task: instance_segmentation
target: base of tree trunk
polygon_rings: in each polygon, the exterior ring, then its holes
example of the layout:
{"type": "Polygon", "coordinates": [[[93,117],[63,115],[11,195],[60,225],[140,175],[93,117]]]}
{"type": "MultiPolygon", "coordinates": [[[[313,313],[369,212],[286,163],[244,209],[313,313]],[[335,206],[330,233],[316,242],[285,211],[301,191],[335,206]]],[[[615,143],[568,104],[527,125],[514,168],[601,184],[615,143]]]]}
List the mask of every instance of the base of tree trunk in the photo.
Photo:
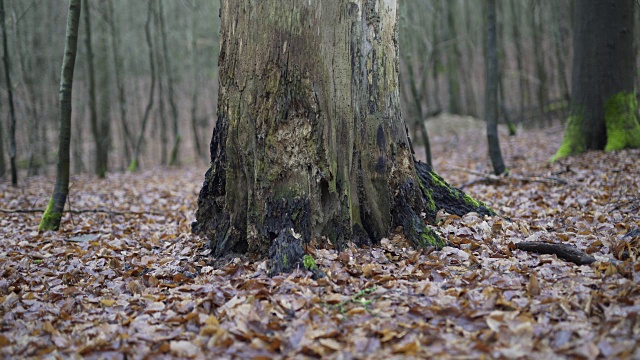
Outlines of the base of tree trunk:
{"type": "MultiPolygon", "coordinates": [[[[192,232],[208,237],[215,257],[222,257],[233,253],[242,254],[249,252],[249,236],[258,236],[262,242],[266,242],[270,245],[262,252],[250,254],[260,257],[269,256],[271,274],[285,273],[304,267],[303,260],[306,247],[316,234],[312,234],[312,211],[309,200],[299,196],[290,198],[268,199],[265,205],[266,210],[262,228],[250,230],[251,234],[238,232],[242,227],[234,224],[228,213],[224,212],[225,187],[224,170],[216,167],[215,161],[212,167],[206,174],[204,184],[198,200],[198,220],[192,224],[192,232]]],[[[400,226],[408,241],[416,248],[434,248],[438,250],[445,246],[445,241],[426,224],[435,224],[437,212],[441,209],[448,213],[460,216],[472,212],[484,215],[496,215],[491,208],[447,183],[426,164],[419,161],[414,162],[422,198],[417,201],[413,197],[416,192],[410,189],[401,187],[395,196],[394,203],[391,209],[392,229],[400,226]],[[414,204],[425,204],[421,208],[414,204]]],[[[333,225],[334,231],[328,240],[340,251],[349,241],[359,246],[377,245],[381,238],[371,238],[371,230],[359,226],[349,227],[337,222],[333,225]]],[[[211,150],[218,150],[213,145],[211,150]]]]}

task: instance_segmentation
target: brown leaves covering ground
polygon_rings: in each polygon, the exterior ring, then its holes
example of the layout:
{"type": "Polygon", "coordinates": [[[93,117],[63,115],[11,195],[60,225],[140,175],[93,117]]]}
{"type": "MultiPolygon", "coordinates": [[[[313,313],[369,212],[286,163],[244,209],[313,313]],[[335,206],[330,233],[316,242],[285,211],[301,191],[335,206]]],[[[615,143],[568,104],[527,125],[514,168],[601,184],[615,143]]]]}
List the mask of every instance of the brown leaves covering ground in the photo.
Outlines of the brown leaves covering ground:
{"type": "MultiPolygon", "coordinates": [[[[86,175],[72,178],[71,208],[161,213],[166,215],[66,214],[61,232],[36,233],[40,214],[0,214],[0,357],[178,358],[257,358],[292,357],[361,358],[414,357],[499,358],[599,357],[638,358],[640,333],[640,263],[637,259],[639,215],[640,150],[609,153],[593,152],[551,165],[547,162],[559,143],[562,132],[529,131],[514,138],[501,138],[505,157],[515,176],[554,176],[569,184],[529,183],[504,179],[497,183],[477,184],[464,189],[508,218],[480,218],[473,213],[460,218],[442,214],[439,232],[457,247],[447,247],[439,252],[425,253],[411,249],[401,236],[392,236],[374,248],[350,248],[340,253],[330,249],[309,250],[329,277],[315,281],[305,269],[271,278],[266,275],[267,263],[239,258],[215,268],[211,263],[203,240],[189,233],[204,170],[156,170],[133,174],[113,174],[103,181],[86,175]],[[509,244],[527,239],[571,243],[601,260],[590,266],[577,266],[548,255],[525,254],[509,244]]],[[[478,177],[452,168],[456,166],[487,173],[486,147],[477,129],[452,133],[431,128],[437,171],[456,186],[478,177]]],[[[50,192],[50,179],[34,178],[16,190],[3,181],[0,207],[7,209],[44,208],[50,192]]]]}

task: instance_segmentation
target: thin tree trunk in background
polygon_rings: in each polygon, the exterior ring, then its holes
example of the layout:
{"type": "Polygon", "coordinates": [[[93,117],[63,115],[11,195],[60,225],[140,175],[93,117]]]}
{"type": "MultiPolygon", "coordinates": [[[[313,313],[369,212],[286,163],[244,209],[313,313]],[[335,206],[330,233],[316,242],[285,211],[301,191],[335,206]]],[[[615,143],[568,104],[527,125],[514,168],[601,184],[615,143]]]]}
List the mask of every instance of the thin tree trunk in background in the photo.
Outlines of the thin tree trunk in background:
{"type": "Polygon", "coordinates": [[[192,11],[191,16],[191,64],[193,73],[192,84],[191,109],[190,113],[191,121],[191,125],[194,143],[195,159],[197,160],[206,155],[201,148],[198,126],[198,119],[197,115],[198,109],[198,97],[200,89],[199,85],[200,73],[200,69],[198,65],[197,43],[198,33],[198,8],[196,8],[192,11]]]}
{"type": "Polygon", "coordinates": [[[566,46],[563,37],[563,23],[564,23],[560,1],[556,0],[551,2],[552,6],[552,21],[554,24],[553,33],[554,47],[556,60],[557,80],[560,97],[563,101],[560,113],[560,117],[563,124],[566,120],[567,110],[569,105],[570,99],[568,84],[566,76],[566,64],[565,60],[566,52],[566,46]]]}
{"type": "MultiPolygon", "coordinates": [[[[4,126],[0,123],[0,178],[4,177],[6,173],[6,165],[4,155],[4,129],[3,131],[4,126]]],[[[0,102],[0,114],[2,114],[1,101],[0,102]]]]}
{"type": "Polygon", "coordinates": [[[130,163],[131,159],[131,148],[133,145],[133,138],[128,126],[128,117],[127,113],[128,107],[127,99],[125,89],[125,85],[122,76],[123,63],[120,45],[120,33],[118,23],[116,19],[112,1],[107,1],[108,11],[110,22],[111,38],[111,44],[114,66],[116,85],[118,94],[121,123],[123,134],[123,141],[124,159],[125,163],[130,163]]]}
{"type": "Polygon", "coordinates": [[[542,3],[538,0],[532,0],[530,3],[531,14],[530,12],[530,23],[532,31],[532,37],[533,45],[532,50],[534,54],[535,69],[538,82],[536,89],[539,111],[541,116],[540,125],[542,125],[544,119],[548,120],[547,125],[551,125],[547,107],[547,94],[548,90],[547,81],[547,77],[544,59],[544,47],[542,41],[543,36],[542,11],[542,3]]]}
{"type": "Polygon", "coordinates": [[[486,37],[486,48],[485,52],[486,56],[485,67],[486,88],[485,97],[485,116],[487,124],[487,133],[490,158],[496,175],[503,174],[506,170],[502,156],[500,146],[497,126],[498,106],[497,98],[498,76],[497,38],[496,29],[496,0],[486,0],[486,12],[487,16],[486,37]]]}
{"type": "MultiPolygon", "coordinates": [[[[432,158],[431,154],[430,143],[427,130],[425,123],[425,118],[424,113],[422,107],[422,97],[417,87],[415,76],[410,76],[410,89],[416,112],[416,118],[417,124],[420,130],[422,143],[425,148],[426,162],[432,168],[432,158]]],[[[411,61],[409,61],[410,70],[409,71],[411,75],[414,75],[413,69],[413,65],[411,61]]]]}
{"type": "Polygon", "coordinates": [[[72,161],[73,169],[72,173],[84,173],[86,170],[83,157],[84,152],[82,139],[85,137],[83,133],[87,104],[85,100],[76,107],[75,115],[72,119],[72,127],[74,130],[74,140],[72,146],[72,161]]]}
{"type": "Polygon", "coordinates": [[[519,122],[522,123],[526,121],[525,109],[527,104],[528,94],[528,89],[524,72],[522,42],[520,32],[520,18],[518,9],[515,7],[520,4],[520,0],[512,0],[510,5],[512,24],[513,41],[515,46],[515,54],[517,65],[517,72],[519,84],[519,103],[520,111],[519,122]]]}
{"type": "Polygon", "coordinates": [[[148,11],[145,26],[145,36],[148,49],[150,69],[151,69],[150,74],[151,83],[149,91],[149,99],[143,115],[142,123],[140,132],[136,142],[134,154],[131,164],[129,166],[129,171],[136,171],[139,167],[139,160],[145,131],[149,117],[151,111],[154,103],[154,97],[156,82],[156,74],[154,54],[153,41],[151,31],[151,21],[153,14],[153,0],[148,0],[148,11]]]}
{"type": "Polygon", "coordinates": [[[179,131],[178,116],[177,108],[175,102],[174,82],[167,42],[167,36],[163,5],[163,0],[158,0],[158,15],[162,44],[162,48],[164,68],[167,79],[168,95],[169,104],[172,124],[173,140],[173,146],[170,154],[169,163],[171,166],[179,164],[179,149],[181,140],[181,136],[179,131]]]}
{"type": "Polygon", "coordinates": [[[463,16],[465,16],[465,29],[466,39],[464,49],[466,49],[467,54],[462,58],[466,58],[466,63],[461,68],[464,72],[464,79],[465,83],[464,87],[466,102],[466,111],[469,116],[477,117],[478,112],[474,87],[473,74],[475,54],[475,50],[474,41],[471,37],[473,33],[471,23],[471,12],[469,7],[470,1],[463,1],[464,7],[463,16]]]}
{"type": "Polygon", "coordinates": [[[445,1],[447,24],[447,40],[449,43],[447,47],[448,49],[446,54],[447,58],[447,73],[449,96],[449,112],[453,114],[463,114],[460,99],[460,91],[458,73],[460,52],[458,46],[458,40],[455,22],[454,13],[456,2],[454,1],[445,1]]]}
{"type": "Polygon", "coordinates": [[[14,12],[13,27],[15,38],[14,46],[17,50],[21,81],[23,86],[23,91],[25,99],[24,103],[29,130],[27,135],[28,143],[28,155],[27,176],[33,176],[39,174],[41,168],[44,164],[43,159],[38,158],[42,154],[41,147],[43,141],[40,137],[41,118],[39,109],[41,109],[43,100],[42,93],[38,93],[36,89],[36,83],[42,82],[42,78],[36,80],[35,69],[44,67],[46,61],[40,54],[44,45],[39,36],[39,31],[31,31],[32,37],[27,36],[26,31],[22,31],[18,25],[18,19],[15,18],[15,11],[11,11],[14,12]]]}
{"type": "Polygon", "coordinates": [[[158,70],[156,75],[158,86],[158,111],[159,113],[157,117],[159,124],[158,128],[160,137],[160,145],[161,165],[168,165],[168,148],[169,144],[167,128],[167,122],[165,104],[164,100],[165,96],[164,78],[166,64],[164,62],[161,46],[162,46],[161,31],[158,31],[160,26],[159,13],[158,9],[154,6],[154,22],[156,31],[156,44],[161,44],[154,48],[154,56],[158,70]]]}
{"type": "Polygon", "coordinates": [[[62,66],[62,72],[60,86],[60,108],[59,119],[60,123],[58,149],[57,176],[53,194],[43,215],[39,227],[39,231],[56,230],[59,228],[62,214],[68,193],[69,187],[70,149],[72,98],[73,75],[77,50],[78,28],[81,9],[81,0],[69,0],[69,12],[67,24],[64,56],[62,66]]]}
{"type": "MultiPolygon", "coordinates": [[[[503,2],[501,1],[496,3],[496,37],[498,56],[498,90],[499,94],[498,101],[498,114],[501,114],[508,128],[510,136],[516,136],[516,129],[510,118],[507,108],[506,98],[504,95],[504,71],[507,67],[508,59],[505,49],[506,32],[504,24],[504,9],[502,6],[503,2]]],[[[500,115],[496,116],[499,120],[500,115]]]]}
{"type": "Polygon", "coordinates": [[[435,104],[438,110],[442,109],[442,105],[440,97],[439,81],[438,80],[439,74],[439,69],[441,66],[440,58],[439,41],[440,41],[439,32],[440,26],[438,26],[438,21],[442,12],[440,0],[435,0],[433,20],[432,35],[433,52],[432,55],[433,58],[432,71],[434,89],[433,91],[435,104]]]}
{"type": "Polygon", "coordinates": [[[11,181],[13,186],[17,186],[18,182],[16,162],[16,138],[15,140],[16,124],[15,109],[13,95],[13,85],[11,79],[11,71],[10,56],[8,52],[6,25],[5,22],[5,15],[4,0],[0,0],[0,23],[3,35],[2,34],[4,68],[7,88],[9,108],[9,153],[11,169],[11,181]]]}
{"type": "Polygon", "coordinates": [[[99,161],[99,153],[100,141],[98,119],[97,108],[96,89],[96,85],[94,65],[94,59],[92,43],[92,38],[91,19],[89,5],[89,0],[82,0],[85,31],[85,44],[87,55],[87,65],[88,91],[89,117],[92,135],[94,140],[95,148],[95,171],[97,175],[99,171],[98,165],[99,161]]]}
{"type": "MultiPolygon", "coordinates": [[[[108,25],[105,21],[100,21],[95,28],[96,32],[97,43],[95,48],[96,60],[95,64],[99,70],[96,74],[96,85],[99,95],[97,98],[98,118],[98,128],[96,146],[96,173],[99,178],[105,178],[108,170],[109,160],[109,155],[111,147],[111,69],[109,61],[109,42],[107,38],[109,37],[108,25]]],[[[98,7],[99,13],[106,13],[104,6],[107,2],[99,2],[94,5],[98,7]]]]}

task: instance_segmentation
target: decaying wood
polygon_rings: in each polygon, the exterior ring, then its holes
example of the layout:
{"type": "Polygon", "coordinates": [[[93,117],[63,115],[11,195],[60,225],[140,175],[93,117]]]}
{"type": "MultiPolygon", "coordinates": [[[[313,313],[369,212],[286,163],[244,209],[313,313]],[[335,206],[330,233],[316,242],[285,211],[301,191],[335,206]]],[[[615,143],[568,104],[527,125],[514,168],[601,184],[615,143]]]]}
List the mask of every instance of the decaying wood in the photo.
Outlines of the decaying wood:
{"type": "Polygon", "coordinates": [[[520,242],[515,244],[515,248],[525,251],[541,254],[554,254],[560,258],[574,263],[578,265],[589,265],[597,260],[593,257],[576,248],[574,245],[566,244],[532,241],[530,242],[520,242]]]}

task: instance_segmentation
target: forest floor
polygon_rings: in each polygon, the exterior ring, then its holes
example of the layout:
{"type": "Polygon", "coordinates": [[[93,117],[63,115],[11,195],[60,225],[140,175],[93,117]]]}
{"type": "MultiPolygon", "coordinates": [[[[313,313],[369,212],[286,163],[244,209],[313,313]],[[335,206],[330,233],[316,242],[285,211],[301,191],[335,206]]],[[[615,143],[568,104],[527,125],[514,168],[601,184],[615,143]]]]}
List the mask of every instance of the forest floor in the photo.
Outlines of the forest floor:
{"type": "MultiPolygon", "coordinates": [[[[331,249],[309,249],[327,277],[315,281],[304,268],[291,274],[268,277],[266,262],[237,258],[218,267],[212,267],[204,241],[190,233],[198,192],[204,178],[204,168],[156,169],[134,173],[111,174],[103,181],[88,175],[73,176],[69,204],[73,210],[100,209],[107,213],[70,213],[64,216],[62,231],[37,233],[41,213],[0,213],[0,358],[36,357],[137,358],[276,358],[280,357],[367,358],[419,357],[424,358],[640,358],[640,262],[638,258],[640,217],[640,149],[613,153],[592,152],[552,164],[548,162],[560,143],[562,127],[522,132],[515,137],[501,137],[504,155],[512,175],[507,178],[492,178],[471,173],[489,173],[483,124],[469,119],[445,117],[429,122],[436,169],[445,179],[493,207],[503,217],[483,218],[471,213],[461,218],[443,214],[437,231],[454,245],[432,253],[413,250],[399,234],[372,248],[349,248],[339,253],[331,249]],[[550,255],[538,255],[514,249],[513,244],[527,239],[569,243],[597,258],[595,264],[579,266],[550,255]]],[[[4,180],[0,185],[0,209],[44,209],[51,191],[52,178],[34,177],[13,188],[4,180]]]]}

